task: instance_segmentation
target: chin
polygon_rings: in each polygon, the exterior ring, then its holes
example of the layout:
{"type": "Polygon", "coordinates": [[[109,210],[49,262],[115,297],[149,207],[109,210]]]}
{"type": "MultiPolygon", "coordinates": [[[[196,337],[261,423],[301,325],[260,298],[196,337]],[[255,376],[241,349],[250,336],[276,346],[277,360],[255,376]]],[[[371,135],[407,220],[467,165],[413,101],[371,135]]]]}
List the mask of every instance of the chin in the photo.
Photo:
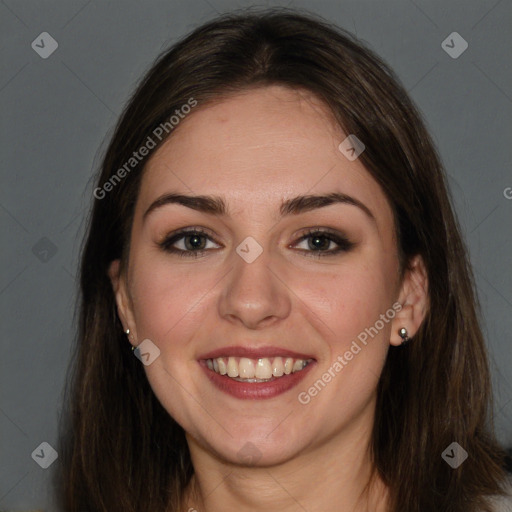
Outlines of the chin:
{"type": "Polygon", "coordinates": [[[251,467],[261,467],[272,466],[284,463],[302,453],[306,446],[304,433],[297,437],[284,430],[278,434],[269,429],[266,424],[264,428],[245,425],[235,429],[230,430],[234,437],[226,435],[221,439],[210,440],[211,449],[221,458],[233,464],[251,467]]]}

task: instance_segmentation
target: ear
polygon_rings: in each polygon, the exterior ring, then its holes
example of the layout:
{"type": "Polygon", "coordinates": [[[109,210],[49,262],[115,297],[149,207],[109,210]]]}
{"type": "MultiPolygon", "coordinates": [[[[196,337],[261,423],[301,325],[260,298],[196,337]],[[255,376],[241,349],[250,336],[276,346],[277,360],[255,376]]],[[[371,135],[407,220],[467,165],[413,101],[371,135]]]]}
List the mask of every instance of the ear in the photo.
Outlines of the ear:
{"type": "Polygon", "coordinates": [[[400,345],[403,341],[398,333],[401,328],[406,328],[409,338],[412,338],[417,332],[427,313],[429,306],[428,283],[428,277],[425,265],[423,259],[420,255],[416,255],[411,261],[404,275],[400,288],[398,301],[401,307],[392,321],[392,330],[390,338],[390,343],[396,346],[400,345]]]}
{"type": "Polygon", "coordinates": [[[117,307],[118,315],[123,326],[123,331],[130,330],[128,337],[133,346],[137,338],[136,327],[133,312],[133,307],[131,299],[128,292],[125,273],[121,271],[120,259],[118,259],[111,262],[108,273],[113,289],[117,307]]]}

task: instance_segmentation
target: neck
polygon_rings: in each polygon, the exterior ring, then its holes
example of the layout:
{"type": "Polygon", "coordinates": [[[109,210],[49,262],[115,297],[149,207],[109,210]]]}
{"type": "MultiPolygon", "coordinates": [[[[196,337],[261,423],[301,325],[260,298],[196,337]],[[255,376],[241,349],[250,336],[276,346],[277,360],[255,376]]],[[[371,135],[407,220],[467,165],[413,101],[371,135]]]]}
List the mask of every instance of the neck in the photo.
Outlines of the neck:
{"type": "Polygon", "coordinates": [[[192,439],[188,439],[193,464],[196,471],[190,485],[185,492],[187,506],[186,510],[195,509],[199,512],[231,511],[242,512],[267,512],[272,509],[287,512],[302,510],[321,510],[325,512],[385,512],[387,491],[381,479],[376,475],[372,478],[372,465],[369,448],[370,432],[358,426],[349,432],[340,433],[317,446],[303,450],[300,454],[280,464],[266,467],[242,467],[227,461],[222,461],[205,451],[192,439]]]}

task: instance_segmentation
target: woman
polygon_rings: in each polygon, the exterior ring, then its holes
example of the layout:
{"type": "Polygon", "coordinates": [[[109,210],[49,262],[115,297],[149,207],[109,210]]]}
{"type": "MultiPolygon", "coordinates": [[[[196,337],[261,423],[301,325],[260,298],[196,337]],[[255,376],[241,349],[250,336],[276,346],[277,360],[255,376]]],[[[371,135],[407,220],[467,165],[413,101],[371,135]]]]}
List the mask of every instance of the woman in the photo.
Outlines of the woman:
{"type": "Polygon", "coordinates": [[[506,506],[504,455],[494,439],[489,419],[489,373],[468,260],[448,196],[440,161],[419,115],[394,75],[378,58],[349,35],[317,19],[287,11],[272,11],[261,14],[227,15],[202,26],[161,56],[145,77],[121,117],[104,158],[82,260],[79,345],[70,399],[72,415],[63,435],[62,507],[67,511],[193,511],[244,510],[403,511],[492,511],[506,506]]]}

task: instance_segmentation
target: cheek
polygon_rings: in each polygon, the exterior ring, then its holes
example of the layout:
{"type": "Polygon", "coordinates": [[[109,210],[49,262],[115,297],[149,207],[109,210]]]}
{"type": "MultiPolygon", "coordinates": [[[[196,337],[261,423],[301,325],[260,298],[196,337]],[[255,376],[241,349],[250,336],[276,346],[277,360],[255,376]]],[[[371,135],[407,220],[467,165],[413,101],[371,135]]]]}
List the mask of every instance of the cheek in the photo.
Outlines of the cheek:
{"type": "Polygon", "coordinates": [[[137,333],[140,339],[148,338],[155,342],[161,349],[172,352],[186,345],[201,326],[201,321],[204,317],[208,305],[208,292],[215,288],[218,278],[213,273],[203,272],[199,274],[194,268],[194,264],[181,263],[173,264],[160,256],[156,258],[138,257],[132,258],[134,271],[131,282],[131,289],[137,333]]]}
{"type": "MultiPolygon", "coordinates": [[[[329,342],[333,358],[362,333],[372,327],[391,307],[394,300],[393,292],[394,286],[392,267],[383,266],[382,259],[373,261],[365,258],[353,258],[349,263],[337,266],[335,270],[326,274],[303,273],[295,288],[302,290],[298,293],[309,309],[322,319],[326,326],[326,338],[329,342]]],[[[383,327],[379,321],[379,336],[386,337],[389,330],[389,323],[385,321],[383,327]]]]}
{"type": "Polygon", "coordinates": [[[388,353],[391,322],[395,313],[391,306],[394,302],[392,272],[380,266],[382,261],[369,264],[362,260],[338,267],[334,273],[324,276],[303,275],[302,284],[306,307],[322,320],[322,338],[326,356],[325,360],[320,361],[318,375],[306,381],[301,388],[300,399],[311,401],[324,419],[324,428],[334,428],[363,409],[374,396],[377,384],[388,353]]]}
{"type": "Polygon", "coordinates": [[[199,273],[193,269],[194,264],[175,264],[159,256],[132,257],[133,271],[131,278],[131,293],[139,342],[148,338],[160,349],[160,357],[152,364],[144,368],[150,385],[158,399],[171,416],[189,431],[197,433],[197,418],[204,414],[203,405],[200,400],[192,400],[189,398],[201,396],[201,389],[197,387],[194,377],[198,371],[194,355],[194,339],[199,338],[198,334],[206,329],[205,320],[207,313],[213,307],[208,292],[214,289],[219,279],[210,272],[199,273]]]}

